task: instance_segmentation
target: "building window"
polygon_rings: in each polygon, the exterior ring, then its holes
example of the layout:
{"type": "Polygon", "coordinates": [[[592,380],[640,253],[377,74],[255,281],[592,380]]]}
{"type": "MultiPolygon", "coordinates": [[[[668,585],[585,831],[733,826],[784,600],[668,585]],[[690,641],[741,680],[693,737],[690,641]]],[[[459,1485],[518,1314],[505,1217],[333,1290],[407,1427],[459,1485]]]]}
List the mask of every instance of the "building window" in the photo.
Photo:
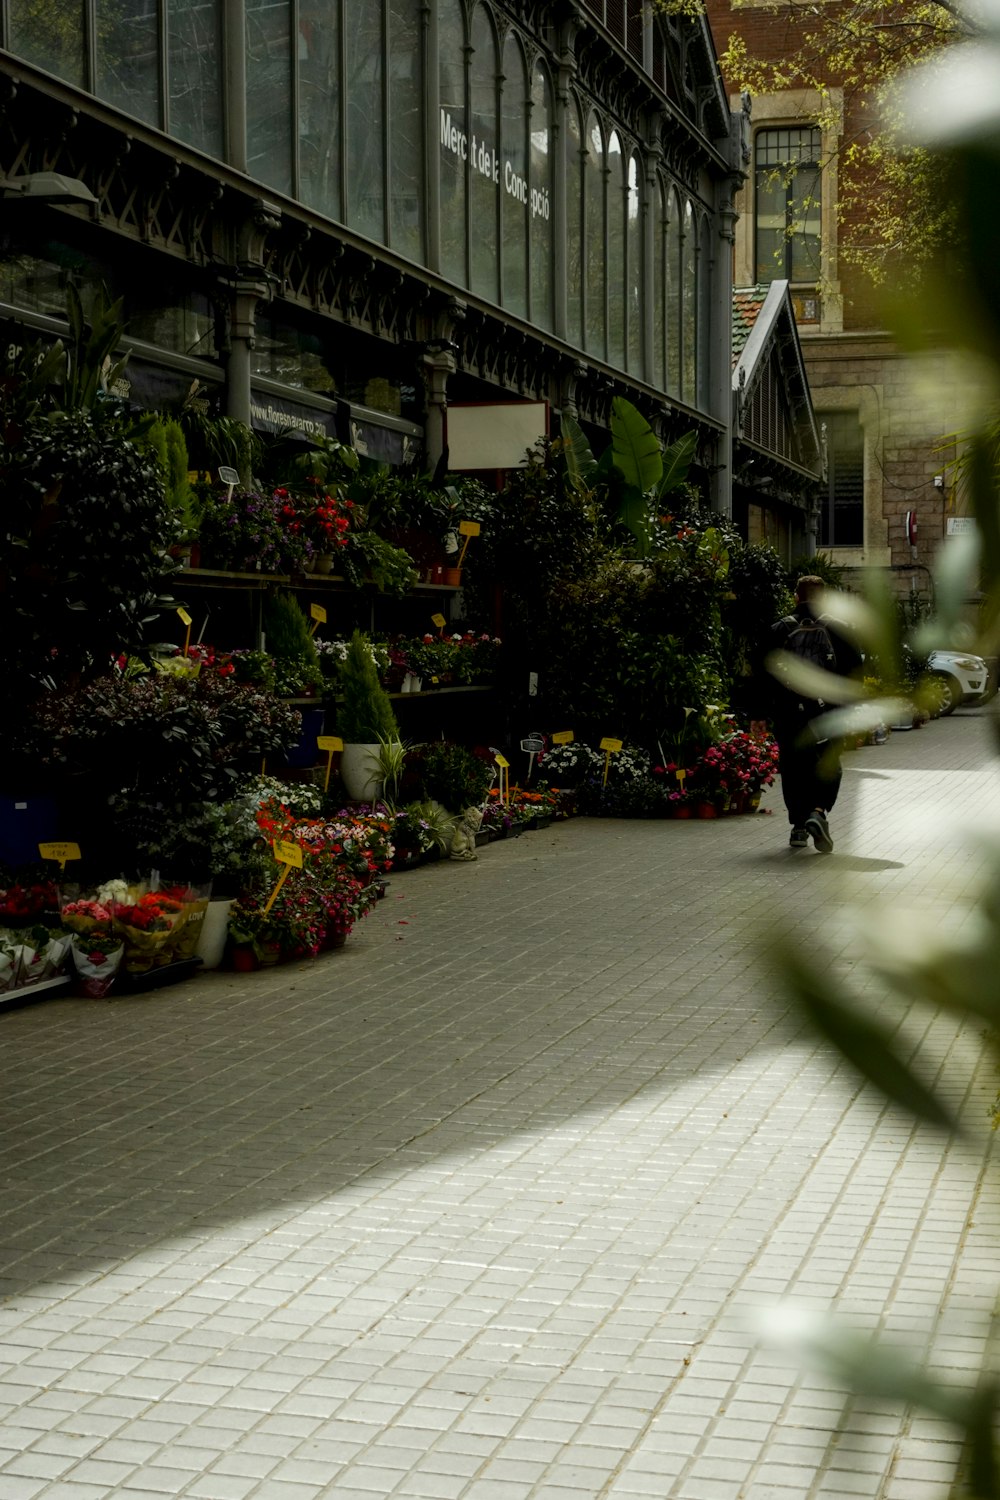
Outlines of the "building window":
{"type": "MultiPolygon", "coordinates": [[[[553,265],[552,176],[553,168],[552,137],[552,96],[549,76],[540,61],[536,61],[532,76],[530,131],[530,234],[531,318],[539,326],[549,329],[553,327],[553,265]]],[[[575,179],[571,170],[570,183],[575,179]]],[[[571,106],[571,114],[575,116],[575,109],[571,106]]]]}
{"type": "Polygon", "coordinates": [[[799,283],[816,283],[820,276],[821,213],[820,130],[812,126],[795,126],[760,130],[755,136],[755,272],[757,284],[768,284],[777,278],[799,283]]]}
{"type": "Polygon", "coordinates": [[[528,310],[528,238],[529,232],[528,131],[528,76],[523,50],[517,37],[512,31],[507,37],[503,54],[501,105],[501,162],[497,187],[501,210],[502,238],[502,300],[505,307],[517,316],[526,317],[528,310]]]}
{"type": "Polygon", "coordinates": [[[385,171],[386,107],[384,72],[386,52],[382,0],[364,0],[351,6],[349,22],[345,34],[344,70],[347,99],[346,125],[347,131],[346,154],[347,216],[349,224],[370,239],[385,242],[385,171]]]}
{"type": "Polygon", "coordinates": [[[299,156],[299,194],[303,202],[331,219],[343,218],[341,157],[342,139],[341,116],[341,21],[339,0],[332,0],[323,13],[316,5],[304,5],[299,9],[297,46],[299,107],[298,132],[299,156]]]}
{"type": "Polygon", "coordinates": [[[471,251],[471,290],[494,302],[499,302],[498,223],[499,195],[498,189],[500,133],[498,115],[498,58],[496,37],[488,9],[480,4],[475,8],[471,32],[470,93],[471,136],[469,169],[470,173],[471,251]]]}
{"type": "Polygon", "coordinates": [[[606,262],[607,232],[605,194],[605,150],[603,133],[596,114],[592,112],[588,118],[585,137],[584,196],[584,244],[585,266],[584,274],[585,322],[584,333],[586,350],[601,359],[607,356],[607,309],[606,262]]]}
{"type": "Polygon", "coordinates": [[[292,130],[288,101],[292,93],[291,50],[292,22],[289,0],[247,0],[245,11],[246,24],[247,116],[247,170],[252,177],[288,194],[292,187],[292,130]]]}
{"type": "Polygon", "coordinates": [[[643,374],[643,322],[644,300],[643,269],[643,228],[642,207],[639,188],[640,168],[638,156],[633,153],[628,163],[626,209],[626,233],[627,245],[626,268],[627,367],[632,373],[643,374]]]}
{"type": "Polygon", "coordinates": [[[821,545],[843,547],[862,546],[864,541],[864,436],[857,412],[835,412],[821,418],[825,429],[827,464],[827,482],[821,505],[819,540],[821,545]]]}
{"type": "Polygon", "coordinates": [[[459,0],[449,0],[441,9],[439,67],[440,89],[440,140],[439,144],[441,268],[444,275],[462,286],[468,285],[467,240],[467,175],[471,138],[468,124],[465,71],[465,25],[459,0]]]}
{"type": "Polygon", "coordinates": [[[609,137],[607,153],[608,183],[607,224],[607,296],[608,322],[607,359],[618,368],[625,368],[626,334],[626,311],[625,288],[627,270],[626,255],[626,235],[627,209],[625,164],[621,138],[616,130],[609,137]]]}

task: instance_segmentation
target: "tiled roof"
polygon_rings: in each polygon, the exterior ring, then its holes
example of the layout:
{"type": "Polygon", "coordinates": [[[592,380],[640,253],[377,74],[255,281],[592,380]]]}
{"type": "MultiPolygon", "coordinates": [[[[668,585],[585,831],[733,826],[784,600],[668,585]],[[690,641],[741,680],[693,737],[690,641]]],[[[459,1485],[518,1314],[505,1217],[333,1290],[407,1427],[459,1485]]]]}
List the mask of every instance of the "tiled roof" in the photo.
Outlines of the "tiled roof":
{"type": "Polygon", "coordinates": [[[732,356],[733,366],[737,363],[770,289],[766,286],[756,286],[751,288],[735,289],[733,295],[733,325],[732,356]]]}

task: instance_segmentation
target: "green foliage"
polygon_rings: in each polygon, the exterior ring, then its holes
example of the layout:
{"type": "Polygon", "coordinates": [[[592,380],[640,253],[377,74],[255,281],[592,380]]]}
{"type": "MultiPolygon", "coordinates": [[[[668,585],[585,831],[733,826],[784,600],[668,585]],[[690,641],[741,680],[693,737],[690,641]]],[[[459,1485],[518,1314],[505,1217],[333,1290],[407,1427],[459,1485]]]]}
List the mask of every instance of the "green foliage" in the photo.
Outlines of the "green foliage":
{"type": "Polygon", "coordinates": [[[268,600],[264,615],[264,627],[267,650],[274,662],[276,689],[280,696],[295,697],[310,689],[317,690],[323,687],[323,677],[307,618],[293,595],[278,589],[268,600]]]}
{"type": "Polygon", "coordinates": [[[372,656],[370,642],[362,632],[355,631],[348,644],[347,653],[340,670],[340,682],[343,700],[337,707],[337,730],[345,743],[375,744],[387,739],[400,740],[399,730],[388,695],[380,683],[372,656]]]}
{"type": "Polygon", "coordinates": [[[748,674],[752,663],[764,646],[771,623],[791,611],[794,601],[788,586],[786,569],[774,549],[767,543],[746,544],[738,541],[729,545],[729,587],[722,606],[722,614],[726,638],[726,655],[735,678],[748,674]]]}
{"type": "Polygon", "coordinates": [[[99,415],[98,409],[124,370],[128,355],[112,364],[112,355],[123,337],[122,301],[109,302],[106,290],[102,288],[96,293],[91,310],[89,322],[85,317],[79,293],[70,281],[67,285],[67,311],[70,329],[62,403],[66,410],[87,410],[99,415]]]}
{"type": "Polygon", "coordinates": [[[792,560],[787,570],[787,586],[792,592],[799,577],[814,576],[821,578],[828,587],[838,590],[843,585],[844,569],[832,561],[828,554],[820,552],[809,556],[799,556],[792,560]]]}
{"type": "Polygon", "coordinates": [[[448,741],[437,741],[412,748],[407,757],[406,784],[412,788],[415,800],[438,802],[456,816],[469,806],[481,806],[485,801],[495,773],[492,763],[463,745],[448,741]]]}
{"type": "Polygon", "coordinates": [[[370,582],[383,594],[400,599],[405,597],[419,578],[411,557],[403,548],[394,545],[372,530],[351,530],[347,547],[339,554],[338,563],[349,582],[359,588],[370,582]]]}
{"type": "Polygon", "coordinates": [[[112,656],[140,649],[147,629],[157,617],[159,586],[173,567],[165,555],[176,534],[165,500],[157,464],[128,441],[127,430],[110,414],[98,424],[88,411],[56,412],[48,416],[38,413],[16,433],[16,442],[0,445],[0,478],[3,484],[8,545],[0,565],[0,660],[10,698],[30,696],[42,679],[68,683],[104,672],[112,656]]]}
{"type": "Polygon", "coordinates": [[[201,389],[200,382],[195,379],[177,415],[188,450],[192,469],[208,472],[210,485],[216,484],[219,466],[232,467],[238,471],[242,488],[253,488],[253,475],[260,465],[263,449],[260,437],[239,420],[212,412],[212,399],[201,389]]]}
{"type": "MultiPolygon", "coordinates": [[[[874,284],[919,286],[939,255],[951,253],[962,242],[960,216],[954,212],[955,166],[919,142],[907,127],[900,81],[916,61],[932,58],[980,29],[975,10],[927,0],[853,0],[849,7],[817,5],[796,0],[789,7],[774,6],[775,23],[784,22],[781,44],[756,56],[742,36],[719,34],[721,67],[733,87],[758,96],[804,90],[822,103],[801,118],[840,137],[836,153],[839,264],[857,269],[874,284]]],[[[978,76],[969,84],[969,94],[987,95],[978,76]]]]}
{"type": "Polygon", "coordinates": [[[176,419],[159,416],[152,421],[139,440],[140,446],[147,447],[154,455],[163,478],[165,503],[176,524],[178,541],[190,541],[197,535],[201,507],[189,479],[189,463],[186,440],[180,423],[176,419]]]}

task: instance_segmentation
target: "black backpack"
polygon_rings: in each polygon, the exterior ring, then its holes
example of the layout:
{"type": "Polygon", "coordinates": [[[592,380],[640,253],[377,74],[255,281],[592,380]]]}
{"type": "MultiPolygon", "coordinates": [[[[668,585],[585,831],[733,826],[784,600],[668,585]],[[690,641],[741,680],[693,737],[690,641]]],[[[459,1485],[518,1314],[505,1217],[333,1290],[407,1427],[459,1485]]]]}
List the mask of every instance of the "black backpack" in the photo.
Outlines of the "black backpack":
{"type": "MultiPolygon", "coordinates": [[[[829,631],[820,619],[809,616],[801,617],[793,615],[784,618],[780,623],[787,628],[779,648],[791,655],[812,663],[819,668],[831,672],[837,672],[837,656],[829,631]]],[[[823,707],[823,700],[805,699],[787,684],[783,683],[784,687],[799,699],[800,706],[810,703],[817,703],[823,707]]]]}

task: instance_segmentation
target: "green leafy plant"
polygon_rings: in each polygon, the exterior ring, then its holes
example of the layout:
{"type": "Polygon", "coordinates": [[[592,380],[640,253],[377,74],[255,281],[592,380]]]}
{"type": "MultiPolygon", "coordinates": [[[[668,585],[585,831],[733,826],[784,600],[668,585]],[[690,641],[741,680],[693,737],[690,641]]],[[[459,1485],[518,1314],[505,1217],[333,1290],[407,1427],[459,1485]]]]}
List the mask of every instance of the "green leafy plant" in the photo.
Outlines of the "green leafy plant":
{"type": "Polygon", "coordinates": [[[294,596],[284,590],[278,590],[269,598],[264,615],[265,641],[274,665],[276,689],[280,696],[295,697],[323,688],[323,676],[306,617],[294,596]]]}
{"type": "Polygon", "coordinates": [[[564,415],[563,428],[566,439],[565,456],[570,482],[578,489],[593,488],[613,471],[619,476],[615,522],[628,528],[635,540],[640,558],[650,554],[653,510],[667,494],[683,486],[697,446],[697,434],[691,431],[664,451],[649,424],[633,404],[622,397],[614,397],[612,404],[612,444],[600,461],[595,460],[583,433],[573,418],[564,415]]]}
{"type": "Polygon", "coordinates": [[[416,800],[439,802],[452,813],[459,814],[467,807],[483,805],[495,774],[492,763],[464,745],[448,741],[437,741],[412,748],[407,757],[406,784],[416,786],[416,800]]]}
{"type": "Polygon", "coordinates": [[[389,542],[372,530],[357,530],[350,533],[348,544],[339,555],[338,563],[347,579],[356,587],[360,588],[371,582],[382,593],[395,598],[404,598],[419,578],[409,552],[389,542]]]}
{"type": "Polygon", "coordinates": [[[343,697],[337,708],[337,728],[345,743],[360,744],[375,744],[387,740],[400,740],[399,730],[388,694],[380,684],[368,637],[363,632],[355,631],[349,641],[346,654],[340,668],[340,686],[343,697]]]}

